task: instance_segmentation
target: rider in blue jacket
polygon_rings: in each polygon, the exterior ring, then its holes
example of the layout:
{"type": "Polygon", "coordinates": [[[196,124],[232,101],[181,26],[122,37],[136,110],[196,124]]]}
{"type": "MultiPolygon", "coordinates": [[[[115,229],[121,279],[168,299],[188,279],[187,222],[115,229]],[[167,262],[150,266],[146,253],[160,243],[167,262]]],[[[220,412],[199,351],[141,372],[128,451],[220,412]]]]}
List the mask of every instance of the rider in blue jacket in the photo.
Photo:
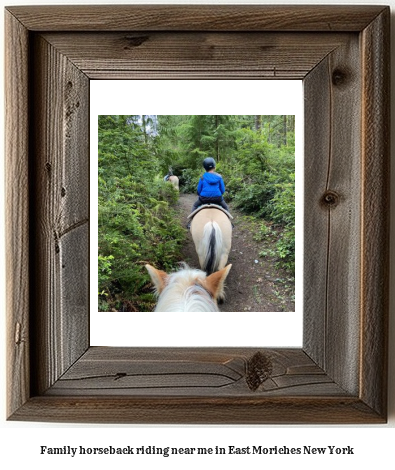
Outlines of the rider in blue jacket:
{"type": "Polygon", "coordinates": [[[225,190],[225,186],[221,175],[215,172],[215,168],[216,164],[214,159],[212,157],[208,157],[203,161],[203,165],[206,171],[200,179],[198,184],[197,191],[199,198],[193,205],[192,212],[198,208],[201,205],[210,203],[222,206],[225,210],[230,211],[223,197],[225,190]]]}

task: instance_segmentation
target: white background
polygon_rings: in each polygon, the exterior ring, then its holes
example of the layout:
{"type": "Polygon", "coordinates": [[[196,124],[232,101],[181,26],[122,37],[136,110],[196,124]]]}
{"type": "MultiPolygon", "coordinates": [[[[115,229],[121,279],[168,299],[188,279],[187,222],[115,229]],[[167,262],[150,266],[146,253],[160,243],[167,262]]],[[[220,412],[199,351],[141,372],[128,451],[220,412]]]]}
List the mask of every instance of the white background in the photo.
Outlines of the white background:
{"type": "MultiPolygon", "coordinates": [[[[230,468],[244,466],[259,468],[277,465],[286,465],[298,469],[310,469],[356,468],[365,469],[378,468],[393,468],[394,462],[393,446],[395,441],[394,332],[394,291],[392,287],[390,325],[390,386],[389,421],[388,425],[372,426],[138,426],[55,425],[43,423],[17,423],[5,421],[4,372],[5,368],[4,313],[4,294],[0,300],[2,304],[2,318],[0,326],[2,330],[0,372],[1,376],[0,465],[15,468],[68,469],[70,465],[77,469],[89,466],[107,467],[117,465],[121,468],[150,468],[154,465],[173,469],[200,468],[203,464],[212,468],[217,464],[230,468]],[[81,445],[86,447],[154,445],[158,447],[209,447],[235,445],[241,447],[254,445],[299,447],[307,445],[321,447],[332,445],[343,447],[352,446],[356,455],[342,456],[319,455],[283,456],[215,456],[197,457],[183,456],[164,458],[160,456],[147,456],[140,458],[129,456],[80,457],[40,455],[40,445],[56,447],[67,445],[77,447],[81,445]]],[[[346,2],[338,1],[322,2],[305,0],[290,2],[270,0],[271,4],[297,3],[308,4],[362,4],[388,4],[395,10],[395,1],[346,2]]],[[[112,3],[98,0],[79,2],[62,2],[51,0],[30,2],[34,4],[93,4],[112,3]]],[[[248,2],[218,1],[188,3],[244,4],[248,2]]],[[[1,220],[4,221],[3,205],[3,191],[0,191],[1,220]]],[[[392,241],[391,272],[395,266],[394,247],[392,241]]],[[[183,3],[166,0],[138,3],[183,3]]],[[[15,0],[6,3],[23,5],[29,2],[15,0]]],[[[4,286],[5,272],[2,262],[1,285],[4,286]]],[[[0,259],[4,259],[4,244],[1,243],[0,259]]],[[[2,223],[0,237],[3,241],[4,222],[2,223]]],[[[260,1],[252,1],[248,4],[264,4],[260,1]]],[[[394,133],[395,119],[393,119],[392,136],[394,133]]],[[[133,3],[117,0],[116,3],[133,3]]],[[[0,46],[0,54],[3,54],[3,45],[0,46]]],[[[392,173],[392,187],[395,178],[392,173]]]]}

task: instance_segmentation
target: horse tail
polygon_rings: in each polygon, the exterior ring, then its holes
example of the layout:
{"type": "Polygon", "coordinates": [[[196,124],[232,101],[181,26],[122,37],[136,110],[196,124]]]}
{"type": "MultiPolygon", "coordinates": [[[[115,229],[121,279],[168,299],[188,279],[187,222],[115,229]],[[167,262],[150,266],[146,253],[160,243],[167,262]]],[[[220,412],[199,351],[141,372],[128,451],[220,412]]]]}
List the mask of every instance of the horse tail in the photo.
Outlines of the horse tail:
{"type": "Polygon", "coordinates": [[[217,270],[219,265],[220,259],[220,249],[222,245],[222,233],[220,228],[218,224],[214,221],[206,224],[204,228],[203,235],[202,244],[204,247],[204,263],[202,268],[207,274],[211,274],[217,270]]]}

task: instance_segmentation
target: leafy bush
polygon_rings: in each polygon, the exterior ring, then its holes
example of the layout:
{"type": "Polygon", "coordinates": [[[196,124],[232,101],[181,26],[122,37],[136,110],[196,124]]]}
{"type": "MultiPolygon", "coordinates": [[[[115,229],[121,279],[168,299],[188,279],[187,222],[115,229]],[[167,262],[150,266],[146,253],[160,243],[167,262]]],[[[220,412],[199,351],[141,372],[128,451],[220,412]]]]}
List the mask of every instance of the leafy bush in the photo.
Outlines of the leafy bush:
{"type": "Polygon", "coordinates": [[[294,173],[289,178],[294,180],[275,185],[275,192],[273,197],[270,202],[270,206],[269,211],[271,219],[276,223],[282,225],[289,225],[291,226],[295,224],[295,192],[294,173]]]}
{"type": "Polygon", "coordinates": [[[273,194],[273,189],[270,184],[264,181],[258,182],[245,183],[242,188],[234,197],[235,206],[250,214],[254,214],[259,217],[264,217],[268,212],[267,208],[273,194]]]}
{"type": "Polygon", "coordinates": [[[128,302],[129,308],[140,310],[151,309],[154,302],[153,296],[146,292],[149,277],[143,265],[149,263],[166,270],[174,268],[176,262],[180,261],[179,252],[186,233],[177,219],[176,215],[169,202],[174,199],[174,190],[170,184],[157,182],[151,185],[136,185],[134,191],[130,191],[131,185],[124,186],[128,178],[123,180],[118,180],[114,190],[106,199],[100,198],[99,211],[99,274],[99,292],[106,295],[106,303],[116,310],[122,309],[122,303],[128,302]],[[117,298],[122,292],[122,302],[118,302],[117,298]],[[141,294],[149,294],[142,297],[141,294]]]}
{"type": "Polygon", "coordinates": [[[291,227],[287,227],[282,233],[276,245],[277,250],[277,254],[280,259],[280,263],[286,268],[293,272],[294,272],[295,268],[295,226],[291,227]]]}
{"type": "Polygon", "coordinates": [[[180,188],[183,193],[192,193],[196,194],[197,188],[202,172],[201,170],[194,170],[189,168],[182,170],[182,174],[179,178],[180,180],[180,188]]]}

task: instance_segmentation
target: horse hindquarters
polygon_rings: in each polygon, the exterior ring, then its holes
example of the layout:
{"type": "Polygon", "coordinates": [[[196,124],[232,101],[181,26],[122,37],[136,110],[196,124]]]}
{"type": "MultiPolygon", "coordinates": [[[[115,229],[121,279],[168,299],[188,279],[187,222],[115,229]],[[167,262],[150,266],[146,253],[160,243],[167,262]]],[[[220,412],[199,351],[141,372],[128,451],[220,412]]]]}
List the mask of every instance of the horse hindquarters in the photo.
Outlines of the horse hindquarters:
{"type": "Polygon", "coordinates": [[[225,267],[228,260],[228,255],[230,251],[231,245],[232,226],[227,216],[221,210],[211,209],[203,209],[194,216],[191,225],[191,233],[199,259],[200,267],[209,274],[225,267]]]}
{"type": "Polygon", "coordinates": [[[173,186],[178,192],[179,190],[179,180],[177,176],[172,175],[172,176],[169,177],[169,180],[173,186]]]}

